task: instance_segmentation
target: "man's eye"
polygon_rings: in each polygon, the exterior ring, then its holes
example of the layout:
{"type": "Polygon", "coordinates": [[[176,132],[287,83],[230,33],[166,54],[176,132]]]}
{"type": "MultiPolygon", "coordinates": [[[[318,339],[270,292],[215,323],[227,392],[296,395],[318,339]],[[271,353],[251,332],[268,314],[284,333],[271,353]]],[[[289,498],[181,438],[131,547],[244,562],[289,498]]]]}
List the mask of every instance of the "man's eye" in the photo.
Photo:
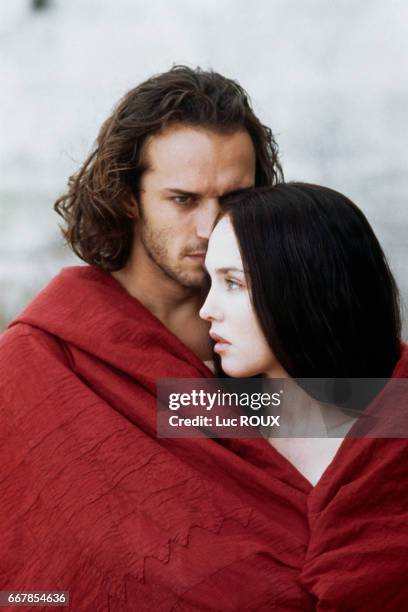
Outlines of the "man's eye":
{"type": "Polygon", "coordinates": [[[174,196],[172,199],[175,203],[180,204],[186,204],[190,202],[191,200],[191,196],[183,195],[179,195],[181,196],[174,196]]]}
{"type": "Polygon", "coordinates": [[[227,290],[236,290],[241,288],[241,284],[234,280],[230,279],[225,279],[227,290]]]}

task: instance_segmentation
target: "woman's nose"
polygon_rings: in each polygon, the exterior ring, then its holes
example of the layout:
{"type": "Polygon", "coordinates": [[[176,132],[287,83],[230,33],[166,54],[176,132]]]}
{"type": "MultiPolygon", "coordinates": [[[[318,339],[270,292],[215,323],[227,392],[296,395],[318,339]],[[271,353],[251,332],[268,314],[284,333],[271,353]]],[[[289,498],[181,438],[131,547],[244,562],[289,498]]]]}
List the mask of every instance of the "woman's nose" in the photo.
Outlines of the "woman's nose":
{"type": "Polygon", "coordinates": [[[199,312],[199,316],[204,320],[211,321],[216,320],[220,320],[221,316],[220,312],[215,300],[211,290],[207,296],[205,301],[199,312]]]}

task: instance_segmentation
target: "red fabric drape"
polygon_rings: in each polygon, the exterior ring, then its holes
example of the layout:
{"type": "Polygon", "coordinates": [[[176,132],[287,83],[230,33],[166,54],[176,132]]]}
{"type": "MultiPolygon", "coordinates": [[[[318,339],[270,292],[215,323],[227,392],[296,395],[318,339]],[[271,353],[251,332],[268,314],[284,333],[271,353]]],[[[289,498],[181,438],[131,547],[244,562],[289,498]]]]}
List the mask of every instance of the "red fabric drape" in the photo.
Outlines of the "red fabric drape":
{"type": "MultiPolygon", "coordinates": [[[[0,527],[1,531],[0,582],[1,590],[69,590],[72,610],[86,611],[291,610],[403,610],[408,600],[408,586],[405,582],[408,565],[407,441],[403,440],[345,440],[333,461],[315,488],[263,439],[157,439],[156,434],[155,380],[167,377],[194,378],[212,376],[205,366],[140,303],[128,295],[110,275],[89,266],[64,269],[13,323],[0,340],[0,387],[1,421],[0,447],[1,485],[0,527]]],[[[405,351],[394,375],[407,377],[408,359],[405,351]]]]}

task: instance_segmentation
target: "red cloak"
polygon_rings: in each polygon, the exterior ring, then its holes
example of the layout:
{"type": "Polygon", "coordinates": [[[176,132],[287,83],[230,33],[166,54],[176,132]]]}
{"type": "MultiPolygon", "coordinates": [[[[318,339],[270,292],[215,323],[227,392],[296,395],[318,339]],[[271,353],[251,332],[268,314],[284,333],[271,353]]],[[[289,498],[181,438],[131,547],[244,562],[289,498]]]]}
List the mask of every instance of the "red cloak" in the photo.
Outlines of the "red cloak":
{"type": "MultiPolygon", "coordinates": [[[[402,439],[345,440],[315,488],[264,439],[156,439],[156,379],[168,377],[193,378],[212,376],[201,361],[108,274],[89,266],[64,269],[11,325],[0,341],[1,477],[0,527],[1,531],[0,590],[69,590],[70,608],[76,611],[217,611],[317,610],[402,611],[408,602],[408,551],[407,441],[402,439]]],[[[408,358],[405,350],[394,375],[407,377],[408,358]]]]}

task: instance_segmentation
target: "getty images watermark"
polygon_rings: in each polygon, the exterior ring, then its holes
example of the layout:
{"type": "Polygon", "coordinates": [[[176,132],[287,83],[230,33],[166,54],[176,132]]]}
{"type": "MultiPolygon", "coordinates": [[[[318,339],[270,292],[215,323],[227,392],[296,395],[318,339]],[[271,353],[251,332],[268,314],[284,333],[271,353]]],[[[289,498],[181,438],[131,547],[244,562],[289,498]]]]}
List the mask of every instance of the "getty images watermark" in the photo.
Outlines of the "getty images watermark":
{"type": "Polygon", "coordinates": [[[214,417],[200,414],[193,417],[187,417],[176,415],[170,415],[169,420],[170,426],[187,426],[208,427],[212,426],[219,427],[231,427],[244,426],[255,427],[264,426],[268,427],[279,426],[280,415],[256,415],[240,414],[236,416],[224,416],[216,412],[220,409],[230,408],[247,408],[256,411],[262,408],[280,406],[283,390],[277,393],[243,392],[229,392],[219,389],[214,392],[209,392],[202,389],[193,389],[189,392],[170,392],[168,406],[170,410],[177,411],[181,408],[197,408],[207,411],[215,411],[214,417]]]}
{"type": "Polygon", "coordinates": [[[209,380],[197,379],[163,379],[158,386],[158,437],[199,437],[203,436],[214,437],[260,437],[260,428],[280,428],[280,414],[276,411],[281,404],[283,389],[276,391],[259,391],[259,384],[256,380],[252,384],[248,378],[246,383],[233,384],[233,388],[228,389],[223,378],[218,385],[214,379],[209,380]]]}
{"type": "Polygon", "coordinates": [[[310,438],[333,437],[408,437],[408,381],[404,379],[232,379],[215,379],[162,379],[158,381],[157,424],[157,436],[162,438],[197,437],[295,437],[310,438]]]}

